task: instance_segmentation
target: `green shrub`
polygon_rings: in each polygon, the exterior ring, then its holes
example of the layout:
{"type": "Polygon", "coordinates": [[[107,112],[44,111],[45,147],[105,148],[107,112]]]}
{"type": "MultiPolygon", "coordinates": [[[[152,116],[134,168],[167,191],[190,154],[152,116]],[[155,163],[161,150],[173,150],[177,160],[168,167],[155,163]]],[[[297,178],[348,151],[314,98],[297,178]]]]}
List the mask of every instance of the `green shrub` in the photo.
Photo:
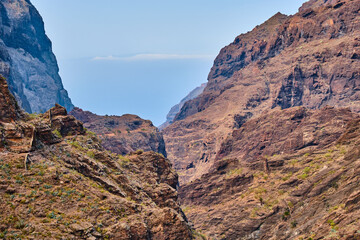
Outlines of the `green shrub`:
{"type": "Polygon", "coordinates": [[[60,132],[56,129],[52,131],[53,135],[54,135],[59,138],[62,138],[62,136],[60,132]]]}
{"type": "Polygon", "coordinates": [[[332,220],[330,219],[327,221],[330,226],[332,227],[336,226],[335,222],[332,220]]]}
{"type": "Polygon", "coordinates": [[[15,228],[18,229],[23,229],[26,225],[23,219],[19,219],[15,224],[15,228]]]}
{"type": "Polygon", "coordinates": [[[84,149],[80,144],[79,142],[75,141],[74,141],[70,143],[71,145],[72,146],[77,149],[83,151],[84,149]]]}
{"type": "Polygon", "coordinates": [[[88,130],[86,130],[86,134],[92,137],[96,136],[97,135],[93,132],[88,130]]]}
{"type": "Polygon", "coordinates": [[[243,173],[243,169],[241,168],[237,169],[233,169],[229,171],[226,175],[228,177],[230,177],[240,175],[243,173]]]}
{"type": "Polygon", "coordinates": [[[309,168],[311,167],[306,167],[303,172],[306,174],[309,174],[311,169],[309,168]]]}
{"type": "Polygon", "coordinates": [[[87,156],[91,158],[95,159],[95,155],[94,151],[90,150],[88,151],[87,152],[87,156]]]}
{"type": "Polygon", "coordinates": [[[47,189],[51,189],[52,187],[52,185],[44,185],[44,188],[47,189]]]}
{"type": "Polygon", "coordinates": [[[48,212],[47,217],[51,219],[55,219],[56,217],[56,215],[53,211],[49,213],[48,212]]]}
{"type": "Polygon", "coordinates": [[[299,176],[300,179],[305,180],[308,176],[309,175],[305,173],[299,176]]]}
{"type": "Polygon", "coordinates": [[[135,151],[135,154],[140,155],[144,153],[144,150],[140,149],[139,149],[135,151]]]}

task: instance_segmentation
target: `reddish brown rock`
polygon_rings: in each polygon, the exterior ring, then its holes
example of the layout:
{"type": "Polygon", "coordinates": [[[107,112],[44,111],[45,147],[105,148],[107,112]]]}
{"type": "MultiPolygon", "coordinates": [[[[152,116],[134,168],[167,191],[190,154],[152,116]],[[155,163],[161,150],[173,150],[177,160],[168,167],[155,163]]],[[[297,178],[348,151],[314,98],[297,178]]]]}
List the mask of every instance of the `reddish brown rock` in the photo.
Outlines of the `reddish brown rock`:
{"type": "Polygon", "coordinates": [[[23,115],[22,110],[21,110],[12,94],[10,93],[8,89],[8,85],[5,79],[1,76],[0,77],[0,121],[5,122],[10,122],[15,121],[19,119],[24,116],[23,115]]]}
{"type": "Polygon", "coordinates": [[[181,186],[179,192],[184,211],[195,227],[210,239],[348,239],[355,239],[359,238],[360,188],[358,184],[360,173],[360,149],[358,144],[360,140],[359,115],[351,112],[347,109],[336,109],[328,107],[320,110],[308,110],[302,107],[297,107],[284,110],[273,110],[247,122],[239,129],[234,131],[233,136],[225,141],[222,149],[218,155],[219,160],[200,178],[181,186]]]}
{"type": "Polygon", "coordinates": [[[108,150],[120,154],[127,154],[137,150],[152,151],[160,153],[166,157],[167,155],[165,148],[165,144],[162,135],[157,128],[153,125],[151,121],[142,119],[135,115],[128,114],[121,116],[100,116],[78,108],[75,108],[69,113],[74,116],[79,120],[82,121],[87,129],[96,133],[102,141],[103,146],[108,150]]]}
{"type": "Polygon", "coordinates": [[[71,116],[72,115],[67,115],[67,112],[65,108],[57,104],[56,103],[55,107],[50,109],[45,115],[49,115],[49,117],[51,121],[51,126],[52,130],[58,130],[61,135],[64,136],[71,135],[84,134],[85,132],[83,125],[80,121],[76,120],[75,117],[71,116]]]}
{"type": "Polygon", "coordinates": [[[234,130],[231,137],[224,141],[217,155],[217,159],[232,158],[236,157],[242,159],[243,161],[263,167],[262,156],[272,156],[276,154],[287,154],[306,149],[308,151],[321,148],[335,142],[343,133],[347,123],[359,116],[348,109],[336,109],[332,107],[326,107],[316,111],[307,109],[303,107],[295,107],[281,111],[277,110],[272,110],[262,114],[258,117],[247,121],[239,130],[234,130]]]}
{"type": "Polygon", "coordinates": [[[208,85],[200,96],[186,103],[175,118],[175,122],[163,130],[168,156],[174,163],[175,168],[180,174],[180,181],[184,183],[199,178],[202,174],[207,173],[216,160],[222,142],[250,118],[259,116],[262,112],[279,107],[283,109],[298,106],[303,106],[310,109],[319,109],[326,106],[341,107],[347,107],[356,112],[360,111],[359,91],[360,77],[360,62],[357,56],[360,49],[360,30],[359,14],[360,0],[328,1],[309,1],[298,13],[292,16],[277,14],[263,24],[254,28],[251,32],[238,36],[231,44],[222,49],[215,61],[208,78],[208,85]]]}
{"type": "Polygon", "coordinates": [[[191,228],[179,205],[177,189],[178,177],[169,160],[159,153],[138,151],[128,156],[119,155],[105,150],[96,135],[90,132],[85,132],[82,123],[66,113],[65,109],[58,105],[41,115],[28,115],[20,119],[21,114],[16,111],[14,99],[8,93],[6,82],[0,80],[0,85],[2,101],[0,102],[2,117],[0,121],[0,206],[0,238],[9,239],[126,239],[187,240],[194,239],[191,228]]]}

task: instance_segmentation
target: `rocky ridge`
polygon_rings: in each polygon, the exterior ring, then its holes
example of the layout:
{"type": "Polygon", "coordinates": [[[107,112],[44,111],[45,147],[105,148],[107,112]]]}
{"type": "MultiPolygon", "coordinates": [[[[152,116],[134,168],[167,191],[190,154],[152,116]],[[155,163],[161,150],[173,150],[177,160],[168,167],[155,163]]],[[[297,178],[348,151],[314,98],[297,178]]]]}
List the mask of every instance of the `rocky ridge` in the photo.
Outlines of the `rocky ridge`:
{"type": "Polygon", "coordinates": [[[208,83],[202,94],[196,98],[185,103],[181,110],[174,119],[174,123],[163,130],[168,156],[174,163],[174,167],[180,173],[180,182],[185,183],[198,178],[209,171],[211,167],[215,163],[223,141],[232,134],[233,130],[239,128],[250,118],[259,116],[263,112],[270,109],[279,108],[284,109],[297,106],[303,106],[310,109],[318,109],[326,106],[343,107],[348,107],[355,112],[359,112],[360,48],[360,1],[356,0],[332,1],[318,1],[307,2],[294,16],[286,16],[279,13],[250,32],[239,36],[228,46],[222,49],[215,61],[208,78],[208,83]]]}
{"type": "Polygon", "coordinates": [[[102,142],[104,148],[115,153],[125,155],[138,150],[149,151],[153,151],[161,154],[166,157],[165,143],[162,135],[157,128],[153,125],[151,121],[142,119],[135,115],[126,114],[122,116],[100,116],[78,108],[74,108],[69,114],[74,116],[79,120],[83,122],[85,127],[98,135],[102,142]]]}
{"type": "Polygon", "coordinates": [[[207,84],[208,83],[203,83],[198,87],[193,90],[184,98],[179,103],[172,107],[167,115],[166,120],[166,122],[162,124],[159,128],[161,130],[165,128],[171,124],[174,120],[176,116],[187,101],[189,101],[199,96],[204,90],[207,84]]]}
{"type": "Polygon", "coordinates": [[[43,114],[37,115],[24,114],[19,108],[10,93],[5,80],[0,77],[0,196],[0,206],[2,210],[0,214],[0,238],[9,239],[172,239],[194,239],[191,230],[177,200],[178,177],[168,160],[158,153],[140,151],[124,157],[104,150],[98,138],[92,133],[86,131],[81,122],[67,114],[66,109],[58,105],[43,114]]]}
{"type": "Polygon", "coordinates": [[[52,51],[52,45],[45,33],[43,20],[38,12],[29,0],[11,0],[9,1],[0,1],[0,10],[1,14],[0,21],[0,74],[6,78],[8,82],[9,88],[22,108],[29,113],[43,113],[49,109],[57,103],[71,110],[73,106],[67,92],[64,88],[59,74],[59,70],[55,56],[52,51]]]}
{"type": "Polygon", "coordinates": [[[325,108],[320,110],[309,110],[302,107],[295,107],[284,110],[272,110],[250,120],[237,130],[224,142],[218,155],[219,159],[208,172],[198,179],[182,186],[179,192],[184,211],[197,229],[206,235],[205,239],[297,239],[360,239],[360,215],[359,211],[360,191],[359,183],[360,155],[359,145],[360,137],[360,115],[352,112],[348,109],[325,108]]]}

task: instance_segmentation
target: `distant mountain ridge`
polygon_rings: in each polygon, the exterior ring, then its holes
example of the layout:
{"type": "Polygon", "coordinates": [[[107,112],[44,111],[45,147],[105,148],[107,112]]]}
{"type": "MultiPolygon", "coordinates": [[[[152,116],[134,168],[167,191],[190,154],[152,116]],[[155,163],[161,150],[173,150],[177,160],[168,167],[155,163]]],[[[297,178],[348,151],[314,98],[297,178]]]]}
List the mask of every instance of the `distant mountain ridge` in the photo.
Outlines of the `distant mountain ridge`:
{"type": "Polygon", "coordinates": [[[0,5],[0,74],[4,76],[8,82],[10,90],[13,94],[22,108],[29,113],[38,113],[47,111],[57,103],[63,106],[68,110],[72,110],[73,106],[67,92],[64,88],[59,74],[59,70],[55,56],[52,51],[52,46],[51,42],[45,33],[43,20],[38,12],[29,0],[13,0],[9,1],[1,0],[0,5]]]}
{"type": "Polygon", "coordinates": [[[193,90],[184,98],[179,103],[172,107],[167,115],[167,119],[166,122],[159,126],[160,131],[162,129],[163,129],[172,123],[176,116],[187,101],[191,100],[195,98],[201,94],[204,90],[207,84],[208,83],[203,83],[198,87],[193,90]]]}

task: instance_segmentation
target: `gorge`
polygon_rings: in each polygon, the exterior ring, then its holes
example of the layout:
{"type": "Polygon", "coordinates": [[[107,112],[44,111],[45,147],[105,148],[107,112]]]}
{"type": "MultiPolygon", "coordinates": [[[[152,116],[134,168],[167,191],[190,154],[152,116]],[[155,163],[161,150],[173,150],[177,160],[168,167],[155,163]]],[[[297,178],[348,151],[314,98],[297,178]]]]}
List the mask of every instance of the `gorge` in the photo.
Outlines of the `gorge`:
{"type": "Polygon", "coordinates": [[[208,82],[197,88],[170,110],[166,122],[157,129],[152,122],[130,114],[119,116],[101,116],[73,106],[61,82],[55,56],[51,50],[51,43],[45,34],[41,17],[28,0],[0,1],[1,20],[0,83],[0,205],[4,211],[0,214],[0,238],[9,239],[224,239],[360,239],[360,170],[360,0],[311,0],[303,4],[297,13],[289,16],[279,13],[247,33],[239,35],[234,41],[220,51],[208,76],[208,82]]]}

